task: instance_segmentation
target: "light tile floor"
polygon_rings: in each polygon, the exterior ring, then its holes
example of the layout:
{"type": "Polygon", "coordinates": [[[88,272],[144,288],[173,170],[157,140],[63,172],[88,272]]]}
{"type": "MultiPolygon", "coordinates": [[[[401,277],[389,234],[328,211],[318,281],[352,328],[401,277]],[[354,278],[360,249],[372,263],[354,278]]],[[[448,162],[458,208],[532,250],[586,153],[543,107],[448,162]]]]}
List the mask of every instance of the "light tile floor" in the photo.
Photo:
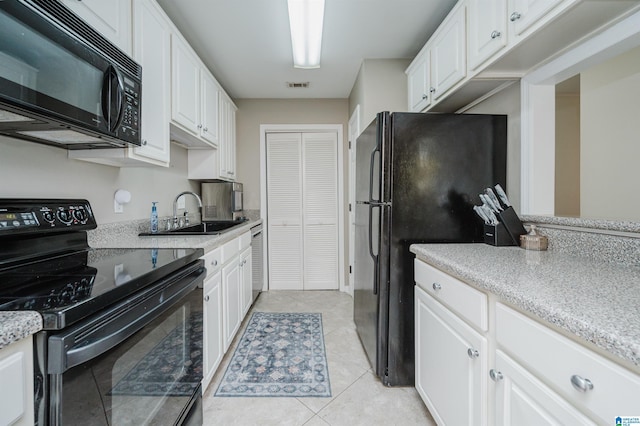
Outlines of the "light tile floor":
{"type": "Polygon", "coordinates": [[[303,425],[307,426],[372,425],[436,425],[414,387],[385,387],[373,373],[356,333],[353,318],[353,299],[347,294],[334,291],[273,291],[262,293],[247,316],[247,320],[253,311],[270,312],[322,312],[322,317],[332,394],[332,398],[240,397],[214,397],[215,392],[246,325],[246,319],[243,324],[204,396],[204,425],[303,425]]]}

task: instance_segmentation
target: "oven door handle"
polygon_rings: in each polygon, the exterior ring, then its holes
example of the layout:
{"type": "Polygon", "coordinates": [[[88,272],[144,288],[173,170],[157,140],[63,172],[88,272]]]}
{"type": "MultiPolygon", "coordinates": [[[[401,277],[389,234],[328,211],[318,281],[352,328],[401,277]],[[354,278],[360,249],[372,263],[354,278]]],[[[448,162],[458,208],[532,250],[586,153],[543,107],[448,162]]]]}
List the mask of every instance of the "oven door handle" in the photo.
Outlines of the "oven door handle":
{"type": "Polygon", "coordinates": [[[168,278],[164,283],[156,285],[152,290],[138,295],[133,299],[128,299],[87,322],[73,328],[67,332],[49,337],[48,370],[49,374],[61,374],[106,352],[124,341],[129,337],[172,307],[178,301],[195,289],[203,280],[204,270],[200,265],[177,277],[168,278]]]}

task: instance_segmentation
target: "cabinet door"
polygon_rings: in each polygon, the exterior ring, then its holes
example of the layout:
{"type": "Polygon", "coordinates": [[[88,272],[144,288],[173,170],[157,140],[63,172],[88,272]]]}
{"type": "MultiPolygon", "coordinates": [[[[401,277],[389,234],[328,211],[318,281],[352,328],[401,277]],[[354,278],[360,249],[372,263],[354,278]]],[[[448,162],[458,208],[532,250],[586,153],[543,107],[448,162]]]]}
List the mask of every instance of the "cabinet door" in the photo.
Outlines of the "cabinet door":
{"type": "Polygon", "coordinates": [[[186,130],[198,137],[201,123],[200,114],[201,105],[200,102],[200,63],[196,55],[184,41],[174,34],[171,39],[172,57],[172,120],[179,124],[186,130]]]}
{"type": "Polygon", "coordinates": [[[241,284],[242,318],[246,315],[252,303],[252,260],[251,249],[249,248],[242,253],[240,258],[241,270],[241,279],[242,285],[241,284]]]}
{"type": "Polygon", "coordinates": [[[465,17],[466,11],[463,4],[454,12],[448,16],[444,24],[438,29],[438,33],[434,36],[434,40],[431,49],[431,81],[434,91],[432,96],[437,99],[466,76],[466,39],[465,17]]]}
{"type": "Polygon", "coordinates": [[[235,124],[235,107],[227,97],[221,95],[219,106],[220,132],[219,145],[218,149],[220,177],[229,180],[235,180],[235,157],[236,143],[235,139],[236,135],[235,124]]]}
{"type": "Polygon", "coordinates": [[[4,348],[0,349],[0,390],[0,425],[34,425],[34,414],[33,363],[32,337],[27,337],[4,348]]]}
{"type": "Polygon", "coordinates": [[[146,158],[156,160],[163,165],[168,165],[170,157],[170,133],[169,129],[170,93],[171,81],[170,77],[171,67],[171,28],[168,19],[153,0],[136,0],[134,4],[134,57],[147,72],[143,72],[143,81],[141,125],[142,147],[129,148],[134,152],[132,156],[141,159],[146,158]]]}
{"type": "Polygon", "coordinates": [[[130,55],[132,50],[131,11],[131,0],[113,0],[109,1],[99,0],[61,0],[65,5],[119,48],[130,55]]]}
{"type": "Polygon", "coordinates": [[[509,0],[509,4],[508,13],[511,26],[515,35],[520,35],[544,17],[556,7],[564,1],[574,1],[572,0],[509,0]]]}
{"type": "Polygon", "coordinates": [[[200,130],[201,137],[209,142],[214,146],[218,146],[218,118],[219,120],[218,113],[219,103],[218,98],[220,89],[213,77],[207,72],[203,70],[201,73],[202,75],[201,81],[202,93],[202,107],[201,111],[202,115],[202,126],[200,130]]]}
{"type": "Polygon", "coordinates": [[[494,54],[506,46],[507,42],[507,7],[506,0],[494,0],[489,2],[481,0],[468,0],[468,55],[469,69],[474,70],[486,60],[494,54]]]}
{"type": "Polygon", "coordinates": [[[568,425],[595,425],[592,421],[583,415],[574,407],[543,384],[525,369],[502,352],[498,350],[496,354],[495,374],[496,380],[495,386],[496,394],[496,424],[508,426],[568,425]]]}
{"type": "Polygon", "coordinates": [[[429,50],[425,50],[412,65],[408,73],[408,88],[409,110],[413,112],[420,112],[430,105],[431,101],[431,95],[429,91],[430,79],[430,71],[429,50]]]}
{"type": "Polygon", "coordinates": [[[222,295],[221,272],[219,271],[206,279],[204,283],[203,330],[203,355],[204,361],[203,384],[203,391],[205,391],[221,361],[224,354],[223,341],[222,295]]]}
{"type": "Polygon", "coordinates": [[[416,371],[415,382],[416,388],[438,424],[464,425],[487,424],[487,367],[488,347],[486,339],[421,289],[415,286],[415,349],[416,371]]]}
{"type": "Polygon", "coordinates": [[[223,306],[224,318],[223,322],[224,326],[224,351],[227,351],[240,325],[241,319],[241,290],[239,262],[238,257],[234,257],[229,262],[222,270],[223,302],[223,306]]]}

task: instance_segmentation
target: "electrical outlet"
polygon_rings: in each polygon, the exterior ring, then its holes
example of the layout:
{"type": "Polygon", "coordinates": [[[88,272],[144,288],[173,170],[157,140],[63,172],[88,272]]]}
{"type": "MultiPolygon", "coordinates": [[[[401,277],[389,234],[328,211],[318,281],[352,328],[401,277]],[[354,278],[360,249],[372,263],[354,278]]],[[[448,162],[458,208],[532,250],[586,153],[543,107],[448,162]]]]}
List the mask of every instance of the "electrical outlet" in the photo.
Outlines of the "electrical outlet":
{"type": "Polygon", "coordinates": [[[179,197],[177,201],[177,209],[185,209],[186,205],[185,196],[183,195],[179,197]]]}
{"type": "Polygon", "coordinates": [[[124,207],[122,203],[121,205],[118,201],[114,200],[114,212],[117,213],[123,213],[124,209],[124,207]]]}

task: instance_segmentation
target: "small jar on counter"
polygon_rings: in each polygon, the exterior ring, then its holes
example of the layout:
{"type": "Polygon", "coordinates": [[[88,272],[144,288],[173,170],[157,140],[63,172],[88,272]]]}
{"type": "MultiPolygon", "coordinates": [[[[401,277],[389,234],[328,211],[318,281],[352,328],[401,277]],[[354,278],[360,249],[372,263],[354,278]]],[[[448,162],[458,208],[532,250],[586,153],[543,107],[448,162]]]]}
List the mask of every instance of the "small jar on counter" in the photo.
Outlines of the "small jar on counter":
{"type": "Polygon", "coordinates": [[[547,250],[548,246],[548,237],[544,236],[538,234],[535,225],[531,225],[529,233],[520,236],[520,247],[529,250],[533,250],[542,251],[547,250]]]}

